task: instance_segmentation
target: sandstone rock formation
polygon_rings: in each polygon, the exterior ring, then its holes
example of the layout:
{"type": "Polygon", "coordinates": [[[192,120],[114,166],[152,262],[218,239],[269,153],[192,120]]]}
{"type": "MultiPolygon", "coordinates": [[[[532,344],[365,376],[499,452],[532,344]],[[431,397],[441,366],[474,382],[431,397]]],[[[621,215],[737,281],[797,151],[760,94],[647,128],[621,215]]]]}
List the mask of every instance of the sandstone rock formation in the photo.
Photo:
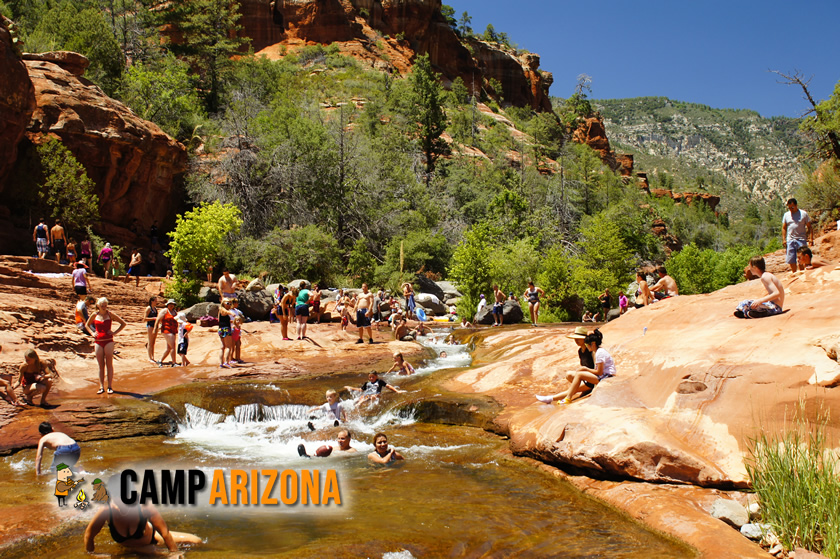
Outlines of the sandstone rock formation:
{"type": "Polygon", "coordinates": [[[108,97],[96,86],[74,74],[78,69],[78,60],[74,58],[69,71],[58,64],[65,64],[61,58],[38,57],[41,59],[25,61],[37,100],[37,105],[27,129],[27,139],[36,146],[51,137],[58,137],[84,166],[89,177],[96,183],[103,221],[124,227],[136,218],[142,223],[168,220],[178,202],[173,197],[178,176],[186,169],[187,157],[185,148],[162,131],[157,125],[139,118],[124,105],[108,97]]]}
{"type": "Polygon", "coordinates": [[[539,55],[528,53],[521,56],[507,49],[476,39],[468,39],[469,51],[440,13],[441,0],[246,0],[241,3],[243,34],[251,39],[254,50],[271,57],[280,56],[279,46],[300,46],[307,43],[338,44],[342,52],[365,61],[374,67],[403,74],[408,72],[415,55],[428,53],[432,64],[449,81],[461,76],[468,88],[482,88],[492,78],[502,84],[504,100],[515,105],[550,111],[548,91],[553,79],[550,73],[539,71],[539,55]]]}
{"type": "Polygon", "coordinates": [[[630,312],[602,327],[604,345],[617,361],[618,375],[598,385],[592,394],[566,406],[538,404],[533,398],[534,393],[555,393],[567,386],[564,373],[577,367],[576,347],[554,329],[496,331],[479,345],[476,368],[456,376],[452,387],[491,395],[508,406],[498,423],[510,434],[514,452],[539,458],[546,462],[624,478],[724,487],[745,487],[748,481],[744,463],[751,439],[761,431],[772,433],[782,429],[803,400],[810,416],[819,409],[830,412],[829,436],[837,436],[840,426],[836,419],[840,405],[840,391],[808,384],[815,374],[836,371],[838,365],[818,342],[832,331],[831,318],[840,308],[840,269],[830,266],[795,275],[781,274],[786,293],[785,314],[765,319],[741,321],[731,315],[738,302],[764,293],[757,280],[730,286],[712,294],[678,297],[630,312]]]}
{"type": "Polygon", "coordinates": [[[633,170],[633,157],[629,155],[616,155],[611,148],[606,132],[603,119],[598,113],[590,117],[585,118],[573,132],[573,140],[578,143],[585,144],[598,152],[602,162],[614,171],[619,172],[622,177],[631,177],[633,170]]]}
{"type": "Polygon", "coordinates": [[[36,104],[34,87],[28,77],[27,70],[15,48],[9,28],[10,21],[0,15],[0,84],[0,194],[4,179],[16,160],[18,147],[36,104]]]}

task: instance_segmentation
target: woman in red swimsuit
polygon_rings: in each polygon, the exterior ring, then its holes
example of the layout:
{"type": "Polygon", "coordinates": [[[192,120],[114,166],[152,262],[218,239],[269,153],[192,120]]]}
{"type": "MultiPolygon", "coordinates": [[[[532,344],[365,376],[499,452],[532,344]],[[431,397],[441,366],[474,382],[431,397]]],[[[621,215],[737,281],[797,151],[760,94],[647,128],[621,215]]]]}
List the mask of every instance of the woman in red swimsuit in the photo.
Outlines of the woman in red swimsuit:
{"type": "Polygon", "coordinates": [[[178,331],[178,324],[176,319],[177,311],[176,303],[173,299],[169,299],[166,304],[166,308],[160,313],[156,320],[154,329],[157,330],[159,326],[162,333],[167,344],[167,348],[158,365],[163,366],[165,360],[171,353],[171,365],[175,366],[176,358],[176,338],[178,331]]]}
{"type": "Polygon", "coordinates": [[[115,314],[108,311],[108,300],[104,297],[98,299],[96,304],[98,312],[90,315],[84,328],[94,336],[95,353],[99,368],[99,381],[100,387],[96,394],[101,394],[106,391],[104,385],[105,379],[105,372],[107,367],[107,394],[113,394],[112,384],[114,371],[113,370],[114,336],[124,329],[127,323],[115,314]],[[112,322],[116,322],[120,325],[115,332],[111,331],[112,322]]]}

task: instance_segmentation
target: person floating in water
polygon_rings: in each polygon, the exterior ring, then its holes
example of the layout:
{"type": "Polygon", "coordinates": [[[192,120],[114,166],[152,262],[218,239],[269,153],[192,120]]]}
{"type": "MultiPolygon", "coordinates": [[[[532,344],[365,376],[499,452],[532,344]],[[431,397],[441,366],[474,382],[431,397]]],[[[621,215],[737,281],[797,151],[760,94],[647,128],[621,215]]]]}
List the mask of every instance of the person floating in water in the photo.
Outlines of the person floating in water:
{"type": "Polygon", "coordinates": [[[394,448],[389,448],[387,436],[383,433],[377,433],[374,437],[374,451],[368,454],[368,458],[370,461],[378,464],[387,464],[399,460],[404,460],[404,457],[394,448]]]}
{"type": "MultiPolygon", "coordinates": [[[[338,447],[336,452],[350,454],[358,451],[350,445],[352,435],[350,431],[346,429],[342,429],[337,436],[338,447]]],[[[317,449],[315,456],[320,457],[326,457],[330,455],[334,449],[331,445],[323,445],[317,449]]],[[[303,457],[312,458],[307,452],[303,444],[299,444],[297,448],[299,456],[303,457]]]]}
{"type": "Polygon", "coordinates": [[[401,352],[395,352],[393,355],[394,363],[390,369],[386,373],[398,372],[399,375],[409,375],[414,374],[415,370],[413,366],[405,360],[401,352]]]}
{"type": "Polygon", "coordinates": [[[396,393],[405,393],[406,391],[395,387],[387,383],[383,380],[379,379],[377,372],[374,371],[369,374],[369,380],[362,385],[361,388],[357,388],[348,386],[344,388],[352,392],[357,392],[362,393],[357,402],[360,404],[370,401],[378,401],[383,388],[387,388],[396,393]]]}
{"type": "MultiPolygon", "coordinates": [[[[311,408],[307,413],[311,414],[321,410],[326,421],[332,421],[334,426],[338,426],[343,421],[347,421],[347,416],[342,404],[339,400],[337,391],[330,389],[325,392],[327,402],[322,405],[311,408]]],[[[306,424],[311,430],[315,430],[314,424],[311,421],[306,424]]]]}
{"type": "MultiPolygon", "coordinates": [[[[110,501],[100,508],[88,524],[84,534],[85,551],[92,554],[95,550],[95,539],[107,521],[111,537],[118,544],[142,554],[158,554],[157,545],[165,545],[170,552],[178,552],[177,543],[199,544],[202,540],[193,534],[170,531],[165,521],[156,508],[152,504],[136,505],[128,505],[123,502],[121,495],[115,495],[110,501]]],[[[108,481],[112,487],[120,488],[119,477],[115,476],[108,481]]]]}

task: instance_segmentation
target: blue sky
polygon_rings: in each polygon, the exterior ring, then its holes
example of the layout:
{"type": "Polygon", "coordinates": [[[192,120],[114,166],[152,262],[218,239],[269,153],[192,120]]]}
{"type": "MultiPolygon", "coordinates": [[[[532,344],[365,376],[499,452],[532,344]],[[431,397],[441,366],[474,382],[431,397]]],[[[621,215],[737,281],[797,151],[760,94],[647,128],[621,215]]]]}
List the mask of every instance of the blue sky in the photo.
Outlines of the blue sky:
{"type": "Polygon", "coordinates": [[[506,32],[514,44],[541,55],[541,68],[554,74],[551,95],[566,97],[573,92],[579,73],[592,76],[592,98],[621,98],[645,96],[664,96],[676,100],[705,104],[717,108],[745,108],[757,111],[763,116],[800,116],[809,106],[799,87],[780,85],[768,69],[792,72],[795,68],[812,79],[810,89],[817,102],[830,96],[840,77],[840,0],[709,0],[698,2],[643,0],[639,2],[544,0],[443,0],[456,10],[456,20],[466,10],[472,18],[473,31],[480,34],[490,22],[497,32],[506,32]]]}

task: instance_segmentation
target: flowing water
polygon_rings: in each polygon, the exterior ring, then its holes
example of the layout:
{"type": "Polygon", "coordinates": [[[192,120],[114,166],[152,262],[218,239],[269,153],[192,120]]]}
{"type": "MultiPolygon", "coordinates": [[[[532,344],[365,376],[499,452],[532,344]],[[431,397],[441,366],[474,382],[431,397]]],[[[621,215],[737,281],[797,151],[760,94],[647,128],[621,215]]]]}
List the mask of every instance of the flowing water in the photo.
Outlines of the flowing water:
{"type": "MultiPolygon", "coordinates": [[[[425,340],[430,356],[411,377],[384,376],[385,380],[408,391],[402,396],[386,390],[377,406],[355,406],[347,391],[341,392],[350,415],[345,427],[352,431],[355,454],[335,453],[326,459],[299,457],[297,447],[302,443],[311,455],[321,444],[334,444],[338,428],[308,412],[311,406],[322,403],[324,390],[363,383],[359,375],[338,375],[299,382],[243,383],[225,405],[203,407],[171,401],[180,423],[174,437],[149,437],[85,443],[81,463],[86,472],[103,478],[127,468],[199,468],[210,474],[214,468],[297,470],[335,470],[339,483],[342,505],[220,506],[159,507],[172,530],[196,533],[206,542],[189,550],[189,557],[385,557],[392,559],[419,557],[693,557],[690,549],[655,535],[604,506],[586,498],[571,487],[509,455],[504,439],[476,427],[419,421],[415,407],[403,405],[416,399],[458,398],[439,391],[434,377],[447,369],[470,366],[468,346],[446,346],[438,335],[425,340]],[[372,466],[365,456],[373,450],[373,433],[386,431],[390,441],[407,459],[389,466],[372,466]],[[254,403],[254,393],[263,401],[283,401],[278,404],[254,403]],[[317,431],[311,432],[306,422],[312,421],[317,431]]],[[[45,475],[33,485],[33,452],[27,451],[0,460],[0,508],[28,502],[52,502],[53,479],[45,475]]],[[[63,513],[68,518],[58,534],[4,550],[9,557],[86,557],[82,544],[86,515],[72,509],[63,513]]],[[[132,556],[109,539],[106,529],[97,539],[97,551],[122,556],[132,556]]],[[[197,387],[203,393],[214,387],[197,387]]],[[[168,404],[166,392],[159,398],[168,404]]]]}

